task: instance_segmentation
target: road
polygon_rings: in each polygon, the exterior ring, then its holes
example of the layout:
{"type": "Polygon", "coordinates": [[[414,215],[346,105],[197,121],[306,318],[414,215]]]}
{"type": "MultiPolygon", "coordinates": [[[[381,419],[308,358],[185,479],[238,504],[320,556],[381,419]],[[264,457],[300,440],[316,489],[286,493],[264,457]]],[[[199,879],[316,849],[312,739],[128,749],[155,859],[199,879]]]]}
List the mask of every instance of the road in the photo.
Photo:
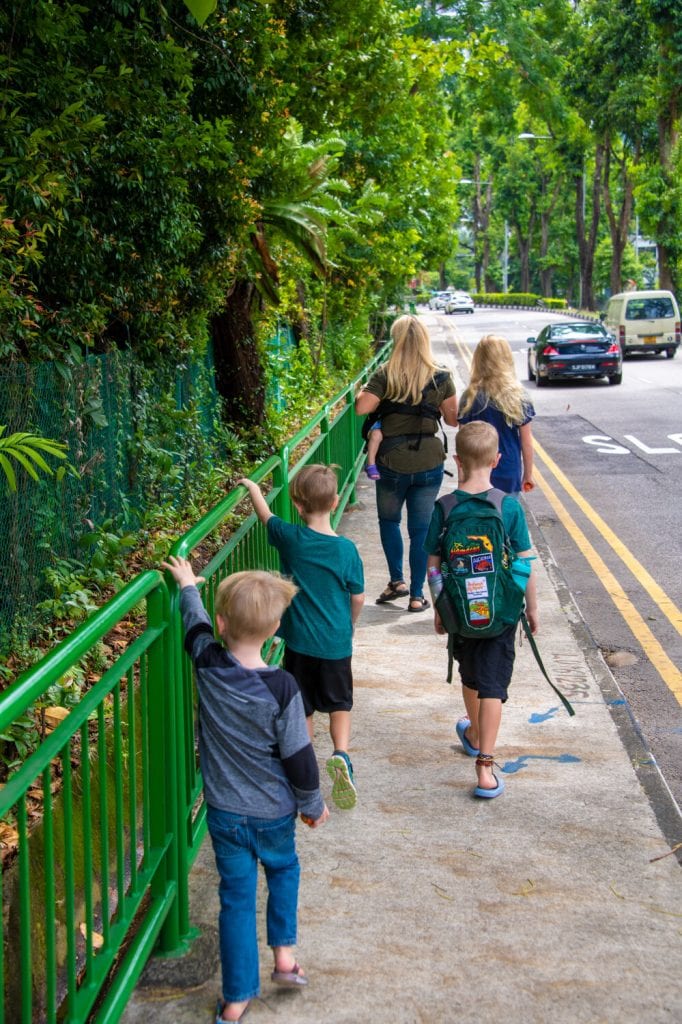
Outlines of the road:
{"type": "MultiPolygon", "coordinates": [[[[462,381],[466,382],[472,350],[483,333],[504,333],[514,350],[517,372],[535,406],[536,490],[525,499],[543,544],[549,549],[594,641],[609,666],[629,710],[678,806],[682,806],[682,558],[680,507],[682,485],[682,353],[672,360],[653,356],[633,357],[624,363],[622,386],[609,386],[606,381],[555,383],[540,390],[527,380],[527,338],[561,316],[520,310],[501,311],[477,309],[474,315],[449,316],[421,311],[436,337],[445,338],[462,381]]],[[[652,766],[642,763],[642,773],[652,766]]]]}

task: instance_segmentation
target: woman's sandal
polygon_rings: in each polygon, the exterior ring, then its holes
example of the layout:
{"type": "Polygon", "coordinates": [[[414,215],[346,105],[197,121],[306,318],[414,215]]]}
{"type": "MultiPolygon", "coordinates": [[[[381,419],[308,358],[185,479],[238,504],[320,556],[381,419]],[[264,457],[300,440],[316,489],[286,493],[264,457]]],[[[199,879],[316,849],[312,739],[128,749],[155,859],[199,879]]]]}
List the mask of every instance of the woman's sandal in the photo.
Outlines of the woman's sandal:
{"type": "Polygon", "coordinates": [[[421,612],[429,608],[430,606],[429,602],[423,597],[411,597],[407,609],[408,612],[417,613],[421,612]]]}
{"type": "Polygon", "coordinates": [[[288,971],[282,971],[274,970],[271,974],[271,980],[276,984],[282,987],[295,988],[304,986],[308,984],[308,980],[306,976],[301,973],[301,969],[298,963],[294,963],[293,967],[288,971]]]}
{"type": "Polygon", "coordinates": [[[376,604],[381,604],[393,601],[399,598],[409,596],[409,589],[403,580],[399,581],[390,581],[385,589],[375,601],[376,604]]]}

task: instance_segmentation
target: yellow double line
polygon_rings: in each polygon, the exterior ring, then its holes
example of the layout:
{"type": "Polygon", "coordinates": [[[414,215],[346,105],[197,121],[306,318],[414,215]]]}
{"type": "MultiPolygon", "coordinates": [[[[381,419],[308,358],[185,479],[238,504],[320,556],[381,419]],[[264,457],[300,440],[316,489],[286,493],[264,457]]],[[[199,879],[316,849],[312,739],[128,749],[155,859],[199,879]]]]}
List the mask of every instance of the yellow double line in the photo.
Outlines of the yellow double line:
{"type": "MultiPolygon", "coordinates": [[[[682,673],[669,657],[617,580],[548,482],[536,467],[534,476],[557,516],[603,586],[643,651],[666,685],[682,706],[682,673]]],[[[550,472],[636,579],[677,632],[682,636],[682,613],[675,604],[568,479],[535,438],[534,449],[550,472]]],[[[470,365],[470,352],[460,340],[456,339],[456,345],[465,362],[470,365]]]]}
{"type": "MultiPolygon", "coordinates": [[[[682,674],[669,657],[621,586],[542,474],[535,468],[534,476],[558,517],[598,578],[644,652],[664,682],[682,706],[682,674]]],[[[534,438],[534,448],[552,474],[587,517],[607,543],[649,595],[665,617],[669,620],[678,633],[682,635],[682,614],[673,602],[639,562],[628,550],[598,514],[580,494],[538,442],[534,438]]]]}

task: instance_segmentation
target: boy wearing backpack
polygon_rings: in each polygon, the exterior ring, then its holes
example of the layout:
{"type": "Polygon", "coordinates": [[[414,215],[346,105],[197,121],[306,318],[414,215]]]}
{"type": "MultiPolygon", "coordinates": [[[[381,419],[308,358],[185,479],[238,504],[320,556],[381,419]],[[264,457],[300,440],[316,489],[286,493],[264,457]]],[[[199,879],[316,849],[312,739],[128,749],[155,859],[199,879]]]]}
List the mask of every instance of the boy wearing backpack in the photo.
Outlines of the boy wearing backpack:
{"type": "Polygon", "coordinates": [[[523,508],[515,498],[494,490],[489,478],[499,459],[499,437],[494,427],[484,421],[474,421],[461,426],[456,435],[456,460],[459,472],[458,489],[436,503],[424,547],[429,555],[427,569],[430,580],[442,573],[442,589],[435,612],[435,629],[438,634],[450,633],[450,643],[456,643],[466,716],[457,723],[456,730],[465,753],[476,758],[477,785],[473,795],[484,798],[495,798],[504,791],[504,782],[493,773],[494,750],[515,659],[515,631],[524,603],[524,589],[514,579],[520,567],[526,575],[525,612],[532,634],[539,628],[535,579],[530,571],[531,543],[523,508]]]}
{"type": "Polygon", "coordinates": [[[353,693],[351,662],[353,630],[364,602],[364,579],[362,563],[355,544],[348,538],[335,534],[329,517],[338,504],[337,477],[332,467],[320,464],[309,464],[301,469],[290,483],[289,492],[294,505],[305,525],[290,524],[272,513],[258,485],[245,477],[237,481],[248,490],[257,518],[266,526],[269,543],[279,551],[282,574],[294,580],[299,590],[283,617],[278,633],[286,642],[284,668],[294,676],[301,691],[311,742],[313,738],[313,715],[315,711],[329,714],[329,730],[334,752],[326,762],[326,770],[332,781],[332,799],[339,809],[352,809],[357,799],[349,750],[353,693]]]}

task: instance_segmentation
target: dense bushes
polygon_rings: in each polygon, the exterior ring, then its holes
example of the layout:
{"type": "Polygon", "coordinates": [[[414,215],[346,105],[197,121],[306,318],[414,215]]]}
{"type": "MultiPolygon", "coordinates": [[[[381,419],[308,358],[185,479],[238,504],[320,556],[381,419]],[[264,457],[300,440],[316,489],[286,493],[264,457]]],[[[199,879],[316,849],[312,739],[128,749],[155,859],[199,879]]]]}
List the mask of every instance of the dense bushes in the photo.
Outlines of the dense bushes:
{"type": "Polygon", "coordinates": [[[476,293],[472,296],[475,303],[480,305],[542,307],[550,309],[567,309],[567,300],[560,298],[546,298],[533,293],[513,293],[476,293]]]}

